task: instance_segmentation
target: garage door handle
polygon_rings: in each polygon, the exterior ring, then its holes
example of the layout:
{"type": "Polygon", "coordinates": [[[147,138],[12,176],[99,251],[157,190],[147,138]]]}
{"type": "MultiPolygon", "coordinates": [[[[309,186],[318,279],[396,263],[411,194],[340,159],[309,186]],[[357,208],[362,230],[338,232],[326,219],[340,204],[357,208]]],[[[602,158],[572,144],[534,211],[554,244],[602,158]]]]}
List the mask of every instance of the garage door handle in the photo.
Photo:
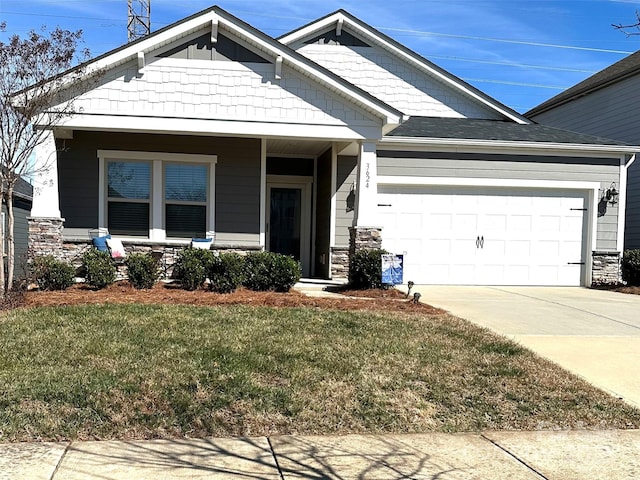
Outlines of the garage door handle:
{"type": "Polygon", "coordinates": [[[480,243],[480,238],[481,237],[477,236],[476,243],[476,247],[478,250],[480,243]]]}
{"type": "Polygon", "coordinates": [[[480,248],[483,249],[484,247],[484,238],[482,235],[480,238],[480,248]]]}

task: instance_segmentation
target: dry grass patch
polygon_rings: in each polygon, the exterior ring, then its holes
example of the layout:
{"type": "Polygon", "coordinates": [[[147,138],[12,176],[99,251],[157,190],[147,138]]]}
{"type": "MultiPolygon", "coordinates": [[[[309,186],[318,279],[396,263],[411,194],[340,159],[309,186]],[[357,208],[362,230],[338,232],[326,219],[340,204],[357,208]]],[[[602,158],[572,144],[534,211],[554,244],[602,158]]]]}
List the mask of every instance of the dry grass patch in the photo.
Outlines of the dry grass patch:
{"type": "Polygon", "coordinates": [[[498,429],[640,428],[640,412],[600,391],[519,346],[455,317],[402,311],[350,311],[323,309],[316,305],[299,307],[127,305],[112,304],[20,309],[3,313],[0,319],[0,441],[268,435],[494,430],[498,429]]]}

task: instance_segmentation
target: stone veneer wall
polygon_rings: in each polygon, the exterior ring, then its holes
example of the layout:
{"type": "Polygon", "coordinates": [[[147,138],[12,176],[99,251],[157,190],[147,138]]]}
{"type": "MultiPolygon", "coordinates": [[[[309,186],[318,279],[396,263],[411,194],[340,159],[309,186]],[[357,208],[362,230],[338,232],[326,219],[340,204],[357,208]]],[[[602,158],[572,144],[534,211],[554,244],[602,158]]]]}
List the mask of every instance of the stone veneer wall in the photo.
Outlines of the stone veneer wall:
{"type": "Polygon", "coordinates": [[[621,267],[621,257],[620,252],[610,252],[594,251],[592,255],[593,264],[592,265],[592,285],[606,285],[619,284],[622,282],[621,267]]]}
{"type": "MultiPolygon", "coordinates": [[[[123,244],[126,254],[139,253],[150,253],[158,260],[161,270],[161,278],[165,279],[169,279],[173,277],[173,269],[177,259],[179,252],[188,246],[187,244],[182,245],[168,244],[142,244],[124,240],[123,244]]],[[[72,264],[78,269],[82,262],[82,256],[85,251],[91,247],[91,243],[87,241],[65,241],[62,249],[63,253],[60,258],[72,264]]],[[[212,250],[222,252],[235,252],[241,254],[246,254],[252,251],[257,251],[262,250],[258,247],[214,246],[212,250]]],[[[118,279],[124,279],[127,277],[126,268],[122,263],[117,266],[117,275],[118,279]]]]}
{"type": "Polygon", "coordinates": [[[331,272],[330,272],[332,280],[339,280],[348,278],[349,265],[349,247],[331,247],[331,272]]]}
{"type": "MultiPolygon", "coordinates": [[[[85,251],[92,248],[91,242],[87,240],[63,240],[63,229],[64,219],[56,218],[29,218],[29,259],[39,256],[51,255],[57,259],[70,263],[78,270],[82,263],[82,257],[85,251]]],[[[136,253],[150,253],[157,258],[161,266],[163,278],[171,278],[173,273],[173,267],[176,261],[178,254],[187,244],[182,245],[168,244],[145,244],[124,240],[123,245],[127,254],[136,253]]],[[[214,251],[234,252],[245,254],[251,251],[261,250],[260,247],[224,246],[214,246],[214,251]]],[[[117,279],[126,279],[126,267],[122,264],[117,264],[117,279]]]]}

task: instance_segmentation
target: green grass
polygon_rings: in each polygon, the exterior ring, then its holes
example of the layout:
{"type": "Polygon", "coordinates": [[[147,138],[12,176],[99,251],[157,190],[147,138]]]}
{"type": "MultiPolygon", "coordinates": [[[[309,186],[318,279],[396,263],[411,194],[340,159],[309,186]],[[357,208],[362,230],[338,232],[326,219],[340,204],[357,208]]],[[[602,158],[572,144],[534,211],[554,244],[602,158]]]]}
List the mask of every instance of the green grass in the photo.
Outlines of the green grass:
{"type": "Polygon", "coordinates": [[[607,395],[517,345],[453,317],[332,311],[310,308],[208,307],[125,305],[83,306],[13,310],[0,316],[0,441],[67,439],[147,438],[181,436],[202,436],[449,431],[473,431],[487,429],[590,428],[640,428],[640,412],[607,395]]]}

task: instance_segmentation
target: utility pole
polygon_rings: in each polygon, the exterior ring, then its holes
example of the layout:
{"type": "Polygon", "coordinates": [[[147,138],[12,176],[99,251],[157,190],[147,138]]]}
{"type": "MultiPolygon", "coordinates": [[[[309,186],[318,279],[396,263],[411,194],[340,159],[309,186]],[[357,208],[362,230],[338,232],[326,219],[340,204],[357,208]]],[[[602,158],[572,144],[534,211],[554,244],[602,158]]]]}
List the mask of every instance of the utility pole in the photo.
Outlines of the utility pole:
{"type": "Polygon", "coordinates": [[[150,6],[151,0],[128,0],[128,41],[130,42],[147,35],[150,33],[150,6]]]}

